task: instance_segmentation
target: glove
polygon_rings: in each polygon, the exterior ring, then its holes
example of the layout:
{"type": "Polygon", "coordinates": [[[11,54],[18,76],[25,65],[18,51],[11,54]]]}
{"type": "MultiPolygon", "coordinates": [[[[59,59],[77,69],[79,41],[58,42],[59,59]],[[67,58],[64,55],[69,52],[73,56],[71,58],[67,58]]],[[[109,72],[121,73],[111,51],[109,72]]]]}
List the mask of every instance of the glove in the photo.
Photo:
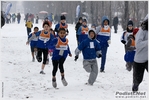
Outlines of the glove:
{"type": "Polygon", "coordinates": [[[126,42],[127,41],[121,40],[121,41],[124,45],[126,42]]]}
{"type": "Polygon", "coordinates": [[[101,58],[102,56],[102,54],[100,54],[99,53],[98,58],[101,58]]]}
{"type": "Polygon", "coordinates": [[[107,44],[111,44],[111,40],[106,41],[109,43],[107,44]]]}
{"type": "Polygon", "coordinates": [[[74,60],[77,61],[78,57],[78,55],[76,55],[74,60]]]}

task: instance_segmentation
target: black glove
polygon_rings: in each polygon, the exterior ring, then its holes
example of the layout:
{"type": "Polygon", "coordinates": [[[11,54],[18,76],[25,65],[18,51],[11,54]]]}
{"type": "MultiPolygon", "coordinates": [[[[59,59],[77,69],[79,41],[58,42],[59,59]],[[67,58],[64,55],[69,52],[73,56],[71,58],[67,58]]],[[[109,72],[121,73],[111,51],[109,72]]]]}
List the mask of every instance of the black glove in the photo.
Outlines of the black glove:
{"type": "Polygon", "coordinates": [[[74,60],[77,61],[78,57],[78,55],[76,55],[74,60]]]}
{"type": "Polygon", "coordinates": [[[102,54],[100,54],[99,53],[98,58],[101,58],[102,56],[102,54]]]}
{"type": "Polygon", "coordinates": [[[121,41],[124,45],[126,42],[127,41],[121,40],[121,41]]]}

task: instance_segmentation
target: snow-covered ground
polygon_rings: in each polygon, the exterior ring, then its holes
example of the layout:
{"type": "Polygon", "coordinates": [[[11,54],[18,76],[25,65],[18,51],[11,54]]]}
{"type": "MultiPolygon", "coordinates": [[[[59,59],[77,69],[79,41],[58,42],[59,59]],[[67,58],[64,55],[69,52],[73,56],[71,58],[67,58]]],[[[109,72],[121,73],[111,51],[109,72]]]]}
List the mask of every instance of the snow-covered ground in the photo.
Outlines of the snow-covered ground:
{"type": "MultiPolygon", "coordinates": [[[[121,35],[123,31],[119,25],[117,34],[114,33],[112,27],[112,38],[110,46],[108,49],[106,66],[105,67],[105,73],[100,73],[99,71],[98,77],[96,81],[93,86],[89,86],[85,85],[88,79],[89,74],[83,69],[82,62],[82,53],[76,63],[74,60],[74,51],[77,45],[76,43],[75,30],[75,25],[69,24],[69,30],[70,32],[68,36],[70,48],[72,53],[73,57],[68,57],[64,65],[65,69],[65,75],[68,82],[68,86],[64,87],[61,82],[59,70],[57,73],[57,79],[58,89],[54,89],[52,86],[52,68],[51,60],[49,65],[46,65],[45,70],[45,75],[39,74],[41,67],[41,63],[31,61],[32,59],[30,50],[30,46],[26,45],[27,34],[24,21],[21,21],[21,24],[6,24],[1,30],[1,86],[0,86],[2,90],[1,95],[3,96],[3,100],[11,99],[18,100],[22,99],[37,100],[76,100],[121,100],[121,98],[116,98],[116,92],[126,92],[131,91],[132,83],[132,71],[130,72],[126,71],[125,63],[123,59],[124,53],[124,47],[120,40],[121,35]]],[[[148,75],[146,71],[143,81],[140,86],[138,90],[148,92],[148,81],[147,83],[148,75]]],[[[126,100],[144,100],[148,98],[142,99],[133,97],[126,100]]],[[[34,26],[38,26],[42,30],[42,22],[39,24],[34,24],[34,26]]],[[[97,59],[99,68],[100,66],[101,59],[97,59]]]]}

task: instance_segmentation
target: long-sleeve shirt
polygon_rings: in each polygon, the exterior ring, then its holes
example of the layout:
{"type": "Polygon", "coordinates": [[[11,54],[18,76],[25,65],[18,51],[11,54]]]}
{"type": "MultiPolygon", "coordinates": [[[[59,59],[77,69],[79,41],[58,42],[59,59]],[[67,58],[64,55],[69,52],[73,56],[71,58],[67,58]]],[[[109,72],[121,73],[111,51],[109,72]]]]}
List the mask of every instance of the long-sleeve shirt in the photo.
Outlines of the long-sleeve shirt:
{"type": "Polygon", "coordinates": [[[36,34],[31,36],[29,40],[30,41],[36,38],[37,37],[38,37],[37,46],[37,48],[48,49],[49,46],[51,41],[55,38],[54,37],[50,32],[45,32],[43,29],[42,31],[38,31],[36,34]]]}
{"type": "Polygon", "coordinates": [[[71,54],[70,49],[68,44],[68,40],[65,36],[65,38],[56,37],[58,38],[53,39],[49,46],[50,47],[48,48],[53,50],[52,60],[58,60],[62,58],[65,58],[66,59],[68,54],[71,54]]]}
{"type": "Polygon", "coordinates": [[[136,52],[135,56],[134,61],[138,63],[143,63],[147,61],[148,61],[148,31],[146,30],[139,29],[139,30],[136,35],[136,41],[135,39],[136,47],[136,52]]]}

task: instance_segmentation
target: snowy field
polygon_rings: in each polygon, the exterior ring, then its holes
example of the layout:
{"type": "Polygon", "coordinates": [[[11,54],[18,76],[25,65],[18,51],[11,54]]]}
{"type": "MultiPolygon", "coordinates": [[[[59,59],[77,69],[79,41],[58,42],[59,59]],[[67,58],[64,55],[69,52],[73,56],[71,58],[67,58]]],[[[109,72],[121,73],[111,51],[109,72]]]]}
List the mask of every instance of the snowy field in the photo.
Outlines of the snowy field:
{"type": "MultiPolygon", "coordinates": [[[[1,97],[3,96],[2,100],[12,100],[10,99],[18,100],[22,99],[35,100],[146,100],[147,98],[144,99],[140,98],[123,98],[125,99],[120,98],[116,98],[116,92],[130,92],[132,87],[132,71],[130,72],[126,71],[125,63],[123,59],[124,53],[124,47],[120,41],[120,38],[123,31],[120,25],[118,28],[118,32],[116,35],[112,27],[112,38],[110,46],[108,49],[106,66],[105,67],[105,73],[101,73],[99,72],[98,77],[96,81],[93,86],[89,86],[85,85],[88,79],[89,74],[83,69],[82,62],[83,58],[81,53],[77,62],[74,61],[74,51],[77,45],[76,43],[75,30],[75,25],[69,24],[69,32],[70,32],[68,36],[70,48],[73,56],[72,57],[68,57],[64,65],[65,69],[65,76],[69,86],[65,87],[61,84],[61,79],[59,71],[57,73],[57,79],[58,89],[54,89],[52,86],[52,68],[51,59],[49,65],[46,65],[45,70],[45,75],[39,74],[41,67],[41,63],[36,62],[38,61],[32,62],[32,59],[29,45],[26,45],[27,38],[27,34],[25,24],[26,23],[22,20],[20,24],[14,23],[16,24],[6,24],[1,30],[1,80],[0,78],[1,84],[1,97]]],[[[148,94],[148,75],[146,71],[145,72],[144,79],[139,88],[139,91],[144,91],[148,94]]],[[[38,26],[42,30],[42,23],[40,20],[40,24],[34,24],[34,26],[38,26]]],[[[101,59],[97,59],[99,68],[100,68],[101,59]]]]}

